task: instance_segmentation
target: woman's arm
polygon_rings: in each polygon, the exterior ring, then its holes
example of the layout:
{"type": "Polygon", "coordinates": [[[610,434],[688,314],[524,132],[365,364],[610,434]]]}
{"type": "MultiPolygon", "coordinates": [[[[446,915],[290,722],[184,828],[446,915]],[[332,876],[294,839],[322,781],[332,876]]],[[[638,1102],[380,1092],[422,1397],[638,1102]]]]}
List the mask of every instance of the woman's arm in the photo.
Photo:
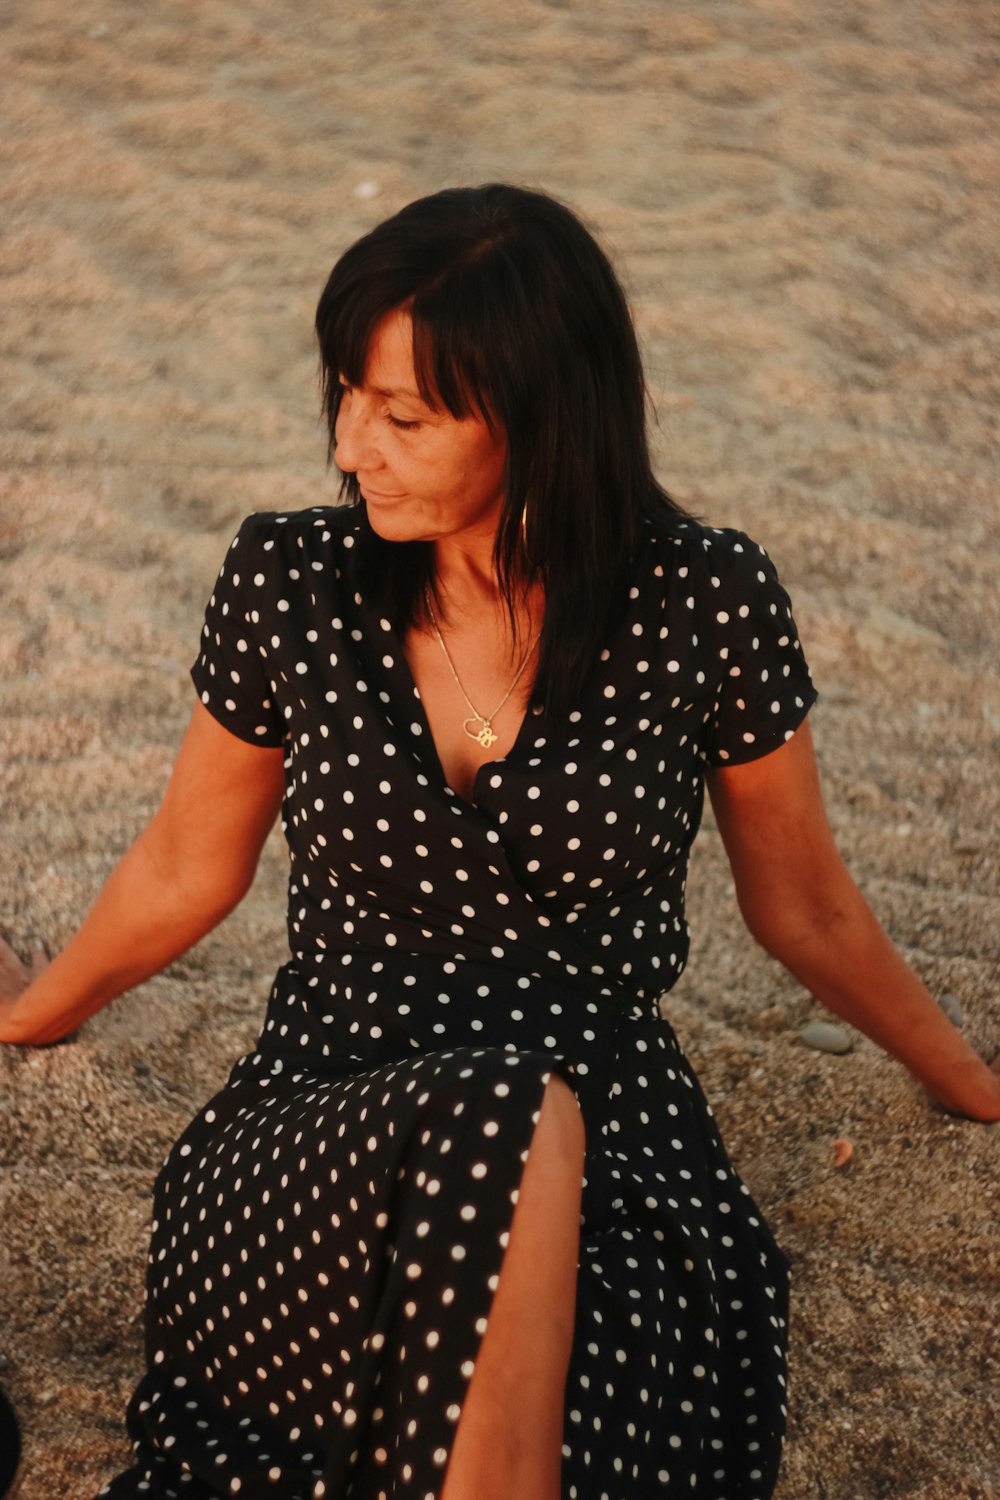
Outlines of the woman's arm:
{"type": "Polygon", "coordinates": [[[825,813],[808,724],[804,724],[786,745],[758,760],[709,772],[708,784],[715,815],[730,862],[740,908],[751,934],[824,1004],[905,1064],[916,1077],[945,1107],[982,1121],[1000,1121],[1000,1074],[973,1051],[899,954],[875,918],[839,856],[825,813]]]}
{"type": "Polygon", "coordinates": [[[221,726],[197,701],[163,800],[151,822],[113,870],[88,916],[68,946],[42,971],[24,969],[18,981],[6,965],[7,994],[0,994],[0,1042],[41,1045],[66,1036],[113,998],[161,970],[217,925],[240,901],[252,882],[261,850],[279,808],[283,790],[283,750],[246,744],[221,726]]]}

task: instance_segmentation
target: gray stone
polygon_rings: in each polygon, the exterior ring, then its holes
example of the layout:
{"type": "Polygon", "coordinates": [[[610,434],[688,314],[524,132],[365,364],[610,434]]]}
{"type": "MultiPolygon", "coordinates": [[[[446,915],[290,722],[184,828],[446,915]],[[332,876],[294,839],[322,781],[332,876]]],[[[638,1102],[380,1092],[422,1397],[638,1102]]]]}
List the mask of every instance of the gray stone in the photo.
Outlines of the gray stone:
{"type": "Polygon", "coordinates": [[[950,993],[944,993],[939,997],[938,1002],[939,1007],[956,1028],[962,1029],[964,1025],[964,1015],[961,1004],[957,997],[950,993]]]}
{"type": "Polygon", "coordinates": [[[800,1034],[803,1041],[811,1048],[829,1053],[838,1054],[849,1052],[853,1045],[851,1038],[846,1029],[834,1023],[822,1021],[812,1021],[802,1028],[800,1034]]]}

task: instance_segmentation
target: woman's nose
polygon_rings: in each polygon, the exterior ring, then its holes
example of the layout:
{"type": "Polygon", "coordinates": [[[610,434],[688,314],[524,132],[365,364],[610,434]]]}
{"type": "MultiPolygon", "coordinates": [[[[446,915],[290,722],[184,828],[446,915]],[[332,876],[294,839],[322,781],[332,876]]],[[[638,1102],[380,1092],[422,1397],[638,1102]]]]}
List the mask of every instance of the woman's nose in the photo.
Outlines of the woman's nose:
{"type": "Polygon", "coordinates": [[[365,415],[362,402],[357,399],[356,393],[351,392],[342,397],[334,427],[335,445],[333,457],[338,468],[346,472],[353,472],[363,467],[371,467],[376,458],[371,440],[371,425],[365,415]]]}

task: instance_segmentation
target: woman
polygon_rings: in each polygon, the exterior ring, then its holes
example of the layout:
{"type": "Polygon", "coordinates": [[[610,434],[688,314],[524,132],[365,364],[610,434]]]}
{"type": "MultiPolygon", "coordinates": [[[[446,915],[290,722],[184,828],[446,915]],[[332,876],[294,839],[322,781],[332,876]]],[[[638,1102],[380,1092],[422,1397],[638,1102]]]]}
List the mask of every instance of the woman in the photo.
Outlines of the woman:
{"type": "Polygon", "coordinates": [[[1000,1120],[1000,1077],[969,1049],[882,933],[837,856],[823,812],[805,716],[814,698],[786,597],[764,552],[741,533],[705,527],[681,513],[653,480],[644,433],[644,383],[627,307],[606,257],[571,213],[540,194],[493,186],[441,193],[411,205],[349,249],[331,274],[316,315],[332,450],[351,506],[248,517],[233,544],[207,609],[194,712],[161,809],[112,876],[76,939],[43,973],[11,970],[0,1038],[28,1044],[53,1041],[185,950],[241,900],[280,803],[291,855],[288,962],[278,971],[258,1045],[175,1145],[157,1181],[149,1275],[147,1366],[128,1413],[137,1462],[101,1495],[439,1500],[590,1500],[698,1494],[708,1500],[770,1495],[784,1426],[785,1261],[720,1145],[711,1113],[657,1004],[686,962],[683,881],[707,783],[750,931],[820,999],[896,1055],[951,1110],[1000,1120]]]}

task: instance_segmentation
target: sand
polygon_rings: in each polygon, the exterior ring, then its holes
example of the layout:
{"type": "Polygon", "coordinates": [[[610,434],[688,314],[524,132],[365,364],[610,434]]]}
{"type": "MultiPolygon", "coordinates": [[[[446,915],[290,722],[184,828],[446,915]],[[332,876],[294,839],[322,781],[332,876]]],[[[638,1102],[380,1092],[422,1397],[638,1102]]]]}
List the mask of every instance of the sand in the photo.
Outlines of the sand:
{"type": "MultiPolygon", "coordinates": [[[[451,0],[329,5],[310,0],[169,0],[149,7],[104,0],[8,0],[0,43],[4,470],[0,500],[0,930],[24,948],[37,935],[59,948],[158,801],[193,700],[187,675],[215,570],[244,513],[333,500],[318,412],[311,312],[330,263],[357,235],[411,198],[445,185],[509,177],[572,202],[615,254],[634,302],[658,412],[658,469],[673,491],[704,516],[757,534],[778,560],[823,697],[812,719],[833,825],[853,871],[894,938],[933,990],[959,996],[974,1045],[1000,1045],[997,750],[1000,720],[996,402],[1000,24],[991,1],[709,0],[686,11],[658,0],[451,0]]],[[[840,1058],[806,1051],[797,1029],[819,1009],[742,931],[717,834],[706,829],[691,877],[695,962],[665,1006],[716,1102],[730,1151],[793,1260],[792,1422],[778,1500],[984,1500],[997,1495],[999,1221],[996,1130],[946,1116],[865,1039],[840,1058]],[[851,1165],[833,1167],[836,1137],[853,1140],[851,1165]]],[[[128,1459],[120,1418],[141,1364],[140,1310],[151,1183],[166,1147],[255,1037],[271,973],[283,956],[283,852],[274,834],[246,903],[190,955],[91,1022],[70,1046],[0,1054],[0,1357],[27,1431],[22,1500],[86,1500],[128,1459]]]]}

